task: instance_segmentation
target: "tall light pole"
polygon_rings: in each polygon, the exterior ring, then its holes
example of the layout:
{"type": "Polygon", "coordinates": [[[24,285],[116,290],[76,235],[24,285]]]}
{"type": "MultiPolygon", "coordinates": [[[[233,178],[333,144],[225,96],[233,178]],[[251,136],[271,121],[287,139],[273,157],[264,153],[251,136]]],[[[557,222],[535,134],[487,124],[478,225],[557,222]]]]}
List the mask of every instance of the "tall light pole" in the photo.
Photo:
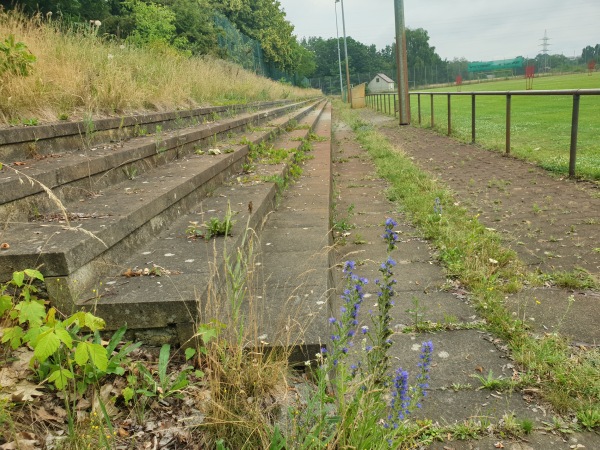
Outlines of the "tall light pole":
{"type": "Polygon", "coordinates": [[[352,100],[352,96],[350,82],[349,66],[348,57],[347,44],[346,37],[345,22],[344,9],[343,0],[339,0],[341,1],[342,19],[343,27],[344,47],[345,53],[346,73],[346,77],[348,96],[347,94],[348,101],[351,105],[352,100]]]}
{"type": "Polygon", "coordinates": [[[396,40],[397,79],[399,104],[399,121],[400,125],[406,125],[410,124],[410,109],[408,89],[407,53],[406,50],[406,39],[404,15],[404,9],[403,0],[394,0],[395,12],[396,40]]]}
{"type": "Polygon", "coordinates": [[[336,27],[337,42],[338,52],[339,71],[340,83],[340,94],[343,101],[343,83],[341,63],[341,55],[339,39],[338,21],[337,14],[337,3],[341,0],[335,0],[334,7],[335,7],[336,27]]]}

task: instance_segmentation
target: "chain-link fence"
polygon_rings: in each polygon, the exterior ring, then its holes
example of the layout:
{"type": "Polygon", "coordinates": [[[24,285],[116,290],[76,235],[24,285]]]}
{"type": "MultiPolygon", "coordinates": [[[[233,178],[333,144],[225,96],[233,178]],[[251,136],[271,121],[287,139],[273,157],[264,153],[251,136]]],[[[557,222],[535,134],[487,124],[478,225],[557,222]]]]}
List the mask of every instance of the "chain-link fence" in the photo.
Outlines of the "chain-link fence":
{"type": "Polygon", "coordinates": [[[249,37],[241,32],[223,15],[217,14],[215,17],[215,24],[220,30],[218,41],[219,46],[226,51],[227,59],[241,66],[245,69],[275,80],[279,80],[288,82],[298,85],[302,85],[303,80],[298,79],[297,74],[290,74],[280,70],[270,61],[265,60],[263,51],[260,42],[249,37]]]}
{"type": "MultiPolygon", "coordinates": [[[[463,84],[483,82],[500,79],[507,79],[525,76],[525,67],[516,69],[487,72],[468,73],[466,61],[463,68],[456,65],[446,65],[419,67],[409,67],[408,71],[409,83],[409,89],[414,90],[426,87],[437,86],[448,86],[455,85],[457,76],[461,75],[463,84]]],[[[309,80],[310,87],[321,90],[328,95],[340,95],[340,76],[334,76],[314,77],[309,80]]],[[[396,72],[395,68],[391,70],[360,73],[350,73],[350,82],[353,87],[362,83],[369,83],[379,73],[383,73],[392,79],[396,81],[396,72]]],[[[582,72],[588,70],[580,63],[566,70],[551,72],[556,74],[582,72]]],[[[344,89],[346,89],[346,76],[344,66],[343,66],[342,78],[344,89]]],[[[536,72],[536,76],[543,75],[536,72]]]]}

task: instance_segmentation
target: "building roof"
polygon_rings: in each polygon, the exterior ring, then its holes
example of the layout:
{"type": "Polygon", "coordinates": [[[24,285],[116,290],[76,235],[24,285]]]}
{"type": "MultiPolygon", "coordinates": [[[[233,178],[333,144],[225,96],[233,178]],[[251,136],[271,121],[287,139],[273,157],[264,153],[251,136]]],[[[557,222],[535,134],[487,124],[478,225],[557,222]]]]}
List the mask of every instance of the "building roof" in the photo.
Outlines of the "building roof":
{"type": "Polygon", "coordinates": [[[378,73],[376,76],[380,78],[384,81],[388,83],[394,83],[394,80],[393,80],[386,75],[382,73],[378,73]]]}

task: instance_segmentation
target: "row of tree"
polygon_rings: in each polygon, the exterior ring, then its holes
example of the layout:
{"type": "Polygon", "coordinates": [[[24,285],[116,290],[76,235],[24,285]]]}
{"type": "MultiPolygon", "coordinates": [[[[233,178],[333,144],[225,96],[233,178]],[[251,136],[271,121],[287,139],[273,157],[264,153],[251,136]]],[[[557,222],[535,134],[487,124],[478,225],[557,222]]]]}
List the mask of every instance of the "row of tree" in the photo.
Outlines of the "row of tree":
{"type": "MultiPolygon", "coordinates": [[[[218,41],[225,35],[223,28],[215,24],[215,14],[224,17],[243,34],[259,43],[266,63],[277,68],[280,73],[294,74],[293,80],[298,83],[305,78],[335,77],[339,74],[338,59],[338,39],[332,38],[310,37],[299,42],[294,35],[294,26],[287,20],[279,0],[156,0],[152,1],[132,0],[0,0],[0,4],[6,8],[19,8],[29,14],[41,14],[44,19],[86,26],[92,21],[99,21],[98,34],[117,37],[135,45],[169,46],[190,55],[212,54],[219,57],[232,59],[231,50],[218,41]]],[[[406,29],[409,77],[414,85],[451,81],[458,75],[467,76],[468,61],[464,59],[443,60],[429,43],[429,35],[425,29],[406,29]]],[[[373,45],[368,46],[348,36],[347,43],[350,73],[385,73],[395,78],[396,70],[395,43],[379,50],[373,45]]],[[[572,60],[561,55],[538,55],[534,63],[540,72],[548,67],[563,69],[574,64],[572,60]]],[[[591,60],[600,60],[600,44],[583,48],[580,62],[586,63],[591,60]]]]}
{"type": "MultiPolygon", "coordinates": [[[[451,82],[459,75],[465,79],[482,75],[468,74],[468,60],[464,58],[455,58],[451,61],[441,58],[437,53],[434,46],[430,46],[428,32],[420,27],[416,29],[406,29],[407,55],[408,74],[411,86],[451,82]]],[[[379,51],[374,45],[367,46],[351,38],[347,38],[349,67],[351,74],[373,74],[381,72],[396,79],[396,44],[389,45],[379,51]]],[[[316,64],[313,78],[317,79],[334,78],[339,77],[338,54],[338,45],[342,42],[335,38],[325,39],[318,37],[311,37],[301,41],[302,45],[313,53],[316,57],[316,64]]],[[[565,71],[573,70],[577,66],[581,66],[593,60],[600,62],[600,43],[594,47],[588,46],[583,49],[580,58],[570,58],[560,54],[552,55],[539,54],[534,58],[526,60],[526,65],[535,65],[537,73],[550,70],[565,71]]],[[[515,75],[524,75],[525,67],[515,71],[515,75]]],[[[341,58],[344,65],[344,53],[342,44],[341,58]]],[[[351,76],[353,83],[357,80],[351,76]]]]}

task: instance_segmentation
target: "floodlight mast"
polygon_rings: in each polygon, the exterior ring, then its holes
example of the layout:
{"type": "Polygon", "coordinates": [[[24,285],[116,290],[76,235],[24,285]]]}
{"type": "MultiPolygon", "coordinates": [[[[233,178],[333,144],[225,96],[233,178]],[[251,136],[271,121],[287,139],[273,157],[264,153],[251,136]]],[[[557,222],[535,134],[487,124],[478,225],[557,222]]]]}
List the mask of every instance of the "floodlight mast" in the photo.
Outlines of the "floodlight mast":
{"type": "Polygon", "coordinates": [[[408,89],[408,75],[407,62],[406,37],[404,15],[404,7],[403,0],[394,0],[396,35],[396,50],[397,72],[397,83],[399,103],[398,107],[399,111],[399,125],[410,125],[410,107],[408,89]]]}
{"type": "Polygon", "coordinates": [[[348,103],[352,104],[352,96],[350,82],[349,66],[348,57],[345,25],[344,6],[343,0],[335,0],[341,2],[342,18],[343,29],[344,45],[345,57],[346,73],[347,91],[348,91],[347,95],[348,103]]]}
{"type": "Polygon", "coordinates": [[[335,6],[336,28],[337,43],[338,51],[339,72],[340,82],[340,94],[343,101],[343,79],[342,75],[341,56],[339,37],[338,21],[337,14],[337,3],[341,0],[335,0],[334,6],[335,6]]]}

